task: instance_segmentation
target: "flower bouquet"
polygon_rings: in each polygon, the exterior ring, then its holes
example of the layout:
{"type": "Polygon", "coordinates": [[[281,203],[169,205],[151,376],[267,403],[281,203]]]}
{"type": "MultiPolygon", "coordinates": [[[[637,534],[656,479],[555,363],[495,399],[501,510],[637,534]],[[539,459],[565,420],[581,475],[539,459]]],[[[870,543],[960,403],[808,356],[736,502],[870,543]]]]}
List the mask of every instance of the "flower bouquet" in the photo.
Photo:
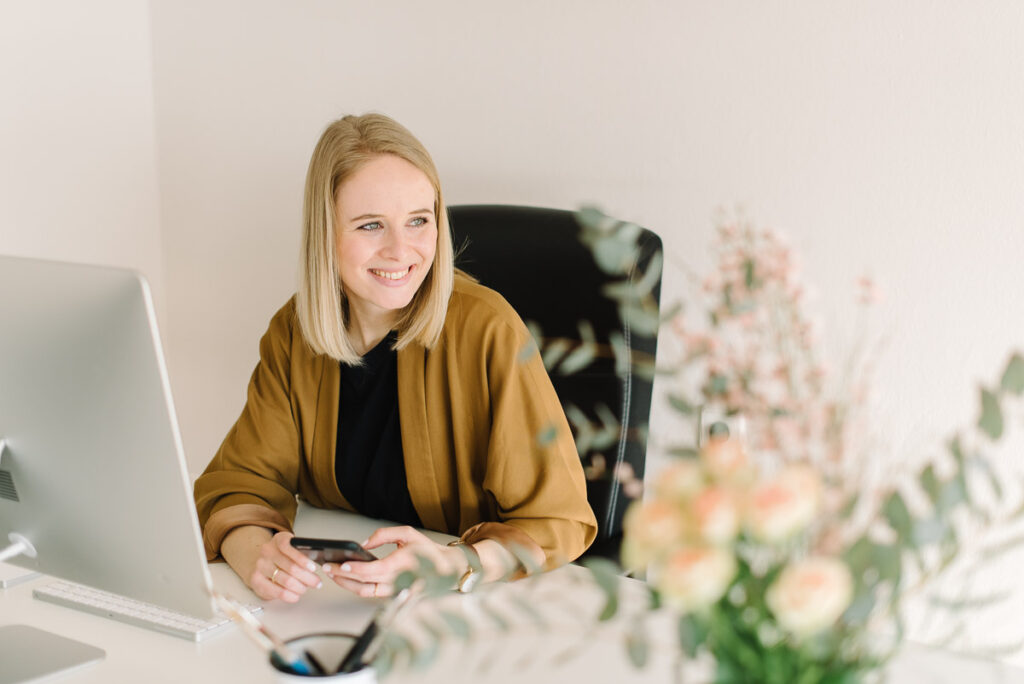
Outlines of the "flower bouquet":
{"type": "MultiPolygon", "coordinates": [[[[624,521],[623,567],[637,574],[646,573],[654,612],[672,611],[677,626],[676,643],[685,657],[711,656],[717,682],[806,683],[860,682],[897,651],[904,634],[903,602],[909,595],[932,590],[935,578],[952,569],[986,540],[976,529],[992,530],[1022,513],[1008,505],[993,458],[985,453],[1003,434],[1003,403],[1024,393],[1024,359],[1014,354],[995,388],[981,390],[981,419],[948,442],[946,452],[904,473],[879,479],[877,456],[862,437],[870,432],[865,409],[870,360],[851,360],[842,383],[832,383],[818,355],[813,326],[803,312],[805,296],[790,251],[779,237],[741,222],[723,223],[718,230],[716,270],[702,284],[696,321],[674,312],[670,328],[681,343],[681,362],[668,372],[671,405],[695,426],[694,439],[672,446],[673,462],[649,483],[646,497],[633,503],[624,521]]],[[[592,209],[580,213],[585,238],[593,245],[628,241],[632,230],[592,209]]],[[[590,566],[609,596],[603,619],[616,613],[616,585],[607,579],[613,568],[596,562],[590,566]]],[[[648,652],[644,628],[637,628],[626,641],[630,658],[642,665],[648,652]]],[[[867,306],[875,296],[870,281],[860,282],[859,300],[867,306]]],[[[642,302],[630,301],[620,311],[642,310],[642,302]]]]}

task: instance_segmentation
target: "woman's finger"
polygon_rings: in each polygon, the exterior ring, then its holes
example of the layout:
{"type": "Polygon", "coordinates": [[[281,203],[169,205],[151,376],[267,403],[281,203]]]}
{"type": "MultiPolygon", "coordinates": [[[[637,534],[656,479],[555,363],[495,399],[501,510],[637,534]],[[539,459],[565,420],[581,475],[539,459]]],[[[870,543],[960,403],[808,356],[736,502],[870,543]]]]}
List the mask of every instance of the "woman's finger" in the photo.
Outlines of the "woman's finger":
{"type": "MultiPolygon", "coordinates": [[[[289,603],[294,603],[298,601],[301,593],[297,593],[274,581],[257,569],[250,579],[250,587],[256,595],[265,600],[270,600],[279,599],[289,603]]],[[[280,579],[279,575],[274,579],[280,579]]]]}
{"type": "Polygon", "coordinates": [[[427,537],[411,526],[392,526],[377,529],[368,539],[363,545],[366,549],[372,549],[387,544],[395,544],[400,547],[415,542],[429,541],[427,537]]]}
{"type": "Polygon", "coordinates": [[[344,577],[338,576],[332,577],[336,584],[356,595],[368,598],[389,596],[393,588],[391,584],[382,582],[362,582],[344,577]]]}
{"type": "Polygon", "coordinates": [[[274,564],[295,578],[307,587],[318,587],[322,585],[320,578],[316,575],[317,564],[292,546],[290,542],[293,534],[285,532],[279,532],[272,540],[273,547],[278,555],[270,557],[274,564]]]}

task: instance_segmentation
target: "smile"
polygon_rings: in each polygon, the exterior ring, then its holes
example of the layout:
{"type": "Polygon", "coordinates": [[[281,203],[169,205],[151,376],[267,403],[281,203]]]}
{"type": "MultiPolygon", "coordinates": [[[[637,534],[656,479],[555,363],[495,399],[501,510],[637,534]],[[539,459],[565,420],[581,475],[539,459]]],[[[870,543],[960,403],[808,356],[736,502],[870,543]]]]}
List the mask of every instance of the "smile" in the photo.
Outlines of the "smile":
{"type": "Polygon", "coordinates": [[[379,277],[391,280],[399,280],[405,277],[410,271],[412,267],[408,267],[400,271],[386,271],[378,269],[369,269],[371,273],[379,277]]]}

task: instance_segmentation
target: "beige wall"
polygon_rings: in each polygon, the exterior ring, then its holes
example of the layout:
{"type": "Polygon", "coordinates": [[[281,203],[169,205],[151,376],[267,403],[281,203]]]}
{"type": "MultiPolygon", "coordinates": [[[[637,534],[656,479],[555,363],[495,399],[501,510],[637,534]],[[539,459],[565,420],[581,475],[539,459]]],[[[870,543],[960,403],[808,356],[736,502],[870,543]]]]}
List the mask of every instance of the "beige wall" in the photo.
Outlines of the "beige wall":
{"type": "Polygon", "coordinates": [[[103,0],[89,3],[55,0],[31,2],[0,1],[0,253],[122,266],[140,270],[150,279],[161,314],[164,308],[160,239],[149,11],[146,4],[132,0],[103,0]]]}
{"type": "MultiPolygon", "coordinates": [[[[758,223],[785,231],[800,253],[833,349],[852,339],[853,282],[867,271],[885,293],[874,323],[888,344],[876,384],[879,428],[888,435],[894,462],[929,449],[954,426],[974,418],[976,379],[994,377],[1008,347],[1024,347],[1024,301],[1019,294],[1024,247],[1024,49],[1024,5],[1016,0],[791,2],[472,2],[185,1],[78,3],[0,3],[0,251],[138,266],[158,282],[172,379],[191,469],[201,470],[239,411],[265,323],[294,289],[302,174],[321,127],[342,113],[376,110],[391,114],[417,133],[436,157],[451,202],[514,202],[570,208],[589,201],[661,233],[669,255],[665,297],[685,295],[687,272],[704,272],[715,209],[742,205],[758,223]]],[[[657,436],[683,429],[660,407],[651,426],[657,436]]]]}

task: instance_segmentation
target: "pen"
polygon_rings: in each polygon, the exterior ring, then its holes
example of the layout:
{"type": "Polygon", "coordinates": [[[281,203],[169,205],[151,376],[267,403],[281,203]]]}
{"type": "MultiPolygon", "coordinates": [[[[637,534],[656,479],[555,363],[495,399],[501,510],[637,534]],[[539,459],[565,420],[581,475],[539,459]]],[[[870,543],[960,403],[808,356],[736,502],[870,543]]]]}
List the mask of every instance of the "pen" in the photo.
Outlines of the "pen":
{"type": "Polygon", "coordinates": [[[272,661],[296,674],[307,675],[325,675],[323,668],[309,652],[298,653],[263,624],[242,605],[212,589],[211,594],[220,609],[241,627],[244,633],[260,646],[264,651],[269,652],[272,661]]]}
{"type": "Polygon", "coordinates": [[[412,595],[411,589],[407,588],[402,590],[386,605],[376,614],[362,634],[358,638],[344,658],[338,668],[337,673],[349,673],[356,670],[365,663],[370,662],[380,645],[384,632],[404,605],[408,602],[412,595]]]}

